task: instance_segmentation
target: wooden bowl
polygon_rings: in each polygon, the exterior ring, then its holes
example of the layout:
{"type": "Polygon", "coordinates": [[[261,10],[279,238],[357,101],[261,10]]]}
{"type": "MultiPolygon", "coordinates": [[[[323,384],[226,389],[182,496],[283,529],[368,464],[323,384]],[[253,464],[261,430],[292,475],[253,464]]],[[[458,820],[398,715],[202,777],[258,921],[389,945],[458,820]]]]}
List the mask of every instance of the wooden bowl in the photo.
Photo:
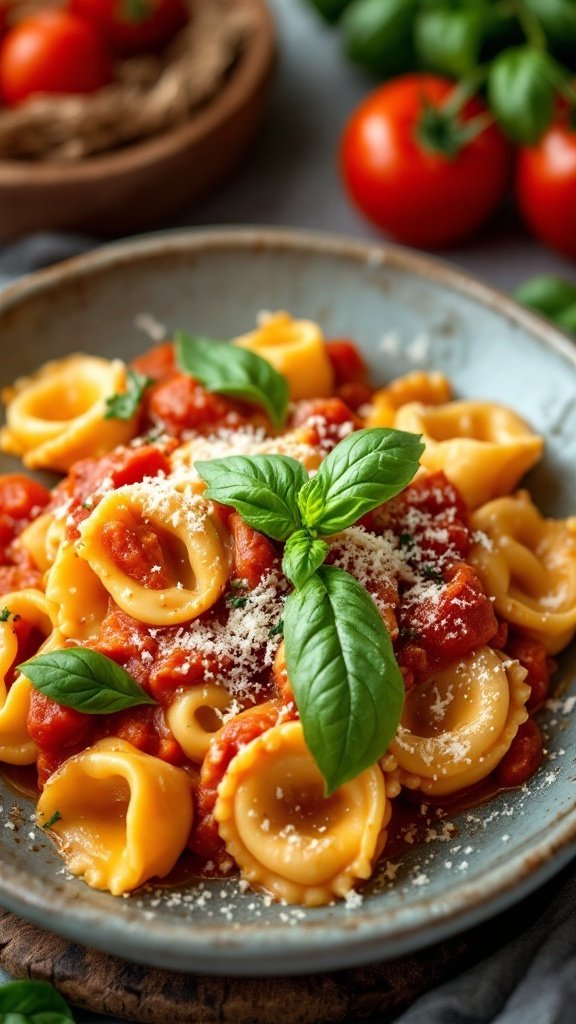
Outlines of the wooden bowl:
{"type": "Polygon", "coordinates": [[[132,144],[116,151],[81,159],[77,163],[0,160],[0,240],[8,240],[32,231],[47,230],[74,230],[105,237],[122,235],[153,228],[212,191],[234,168],[254,138],[262,120],[275,54],[275,39],[273,22],[265,0],[241,0],[243,7],[255,12],[254,29],[241,56],[218,92],[183,125],[139,143],[132,144]]]}

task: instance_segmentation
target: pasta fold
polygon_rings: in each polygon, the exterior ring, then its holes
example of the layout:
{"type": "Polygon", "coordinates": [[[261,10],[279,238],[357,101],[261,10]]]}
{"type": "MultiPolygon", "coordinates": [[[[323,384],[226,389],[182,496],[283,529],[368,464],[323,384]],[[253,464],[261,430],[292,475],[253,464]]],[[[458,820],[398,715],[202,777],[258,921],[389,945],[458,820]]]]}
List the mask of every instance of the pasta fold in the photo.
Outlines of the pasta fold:
{"type": "Polygon", "coordinates": [[[104,739],[68,760],[48,779],[38,804],[38,822],[40,826],[60,815],[49,828],[59,843],[61,853],[70,872],[81,877],[94,889],[108,889],[114,896],[133,890],[152,877],[163,877],[169,872],[184,849],[193,820],[193,806],[191,784],[185,771],[140,751],[123,739],[104,739]]]}
{"type": "Polygon", "coordinates": [[[426,446],[420,464],[431,472],[441,470],[459,490],[469,506],[473,508],[513,490],[520,479],[540,458],[543,450],[543,439],[533,433],[523,420],[509,409],[491,402],[459,401],[430,407],[418,402],[406,404],[399,409],[394,421],[395,428],[422,435],[426,446]]]}
{"type": "Polygon", "coordinates": [[[453,793],[478,783],[495,768],[509,748],[519,727],[528,717],[525,704],[530,695],[530,687],[525,682],[526,670],[488,647],[484,647],[408,691],[400,726],[389,749],[400,769],[400,782],[411,789],[418,789],[429,795],[440,796],[453,793]]]}
{"type": "MultiPolygon", "coordinates": [[[[149,625],[172,625],[192,620],[211,607],[224,591],[229,575],[229,558],[223,539],[211,516],[211,506],[205,500],[189,491],[179,490],[166,481],[155,480],[152,487],[148,482],[124,486],[105,496],[80,527],[80,540],[76,542],[76,551],[88,564],[121,609],[139,621],[149,625]],[[107,540],[110,524],[118,524],[131,536],[137,536],[143,527],[152,527],[171,577],[168,585],[157,587],[139,581],[122,568],[109,551],[107,540]]],[[[149,566],[150,580],[154,581],[155,566],[149,566]]]]}
{"type": "Polygon", "coordinates": [[[376,764],[326,798],[323,779],[305,744],[300,722],[288,722],[273,727],[246,745],[232,760],[220,784],[214,814],[227,849],[250,884],[288,902],[312,906],[326,904],[336,896],[345,897],[356,881],[371,876],[373,861],[382,848],[391,811],[382,772],[376,764]]]}
{"type": "Polygon", "coordinates": [[[543,517],[532,501],[527,491],[519,491],[513,496],[498,499],[479,508],[472,516],[472,527],[488,538],[486,542],[479,541],[472,550],[470,558],[487,592],[494,596],[495,609],[502,617],[542,643],[550,655],[559,652],[571,641],[576,630],[576,520],[554,520],[543,517]]]}
{"type": "Polygon", "coordinates": [[[31,377],[19,379],[1,395],[6,403],[6,426],[0,433],[0,448],[7,453],[21,456],[24,464],[31,469],[43,468],[67,471],[75,461],[87,456],[101,456],[120,444],[128,442],[135,435],[135,420],[106,419],[106,400],[116,394],[126,392],[127,376],[125,364],[119,360],[111,361],[98,357],[77,354],[45,364],[31,377]]]}
{"type": "Polygon", "coordinates": [[[437,371],[413,371],[394,380],[390,384],[374,393],[370,402],[370,410],[364,421],[365,428],[382,427],[393,427],[398,409],[411,402],[418,402],[427,405],[436,405],[450,401],[452,394],[451,385],[445,375],[437,371]]]}
{"type": "Polygon", "coordinates": [[[210,683],[205,685],[196,685],[177,695],[166,711],[166,719],[171,732],[188,758],[195,763],[201,763],[207,753],[212,736],[222,725],[222,712],[229,708],[231,700],[228,690],[223,686],[210,683]]]}

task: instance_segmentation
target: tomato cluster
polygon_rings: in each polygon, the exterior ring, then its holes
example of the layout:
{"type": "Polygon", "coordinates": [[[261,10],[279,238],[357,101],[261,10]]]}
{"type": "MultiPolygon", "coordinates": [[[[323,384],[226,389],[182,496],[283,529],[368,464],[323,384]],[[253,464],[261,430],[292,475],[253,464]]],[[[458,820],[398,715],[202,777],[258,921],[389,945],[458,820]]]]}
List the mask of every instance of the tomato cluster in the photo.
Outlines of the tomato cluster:
{"type": "Polygon", "coordinates": [[[41,10],[10,26],[4,8],[0,25],[0,97],[6,106],[15,107],[32,97],[43,94],[83,94],[92,93],[112,82],[114,59],[146,51],[155,51],[164,47],[188,20],[187,0],[68,0],[65,6],[41,10]]]}
{"type": "Polygon", "coordinates": [[[341,172],[351,198],[368,219],[400,241],[416,246],[443,247],[462,242],[482,228],[501,204],[513,175],[518,205],[528,226],[547,244],[576,259],[576,126],[566,103],[558,106],[556,117],[535,144],[514,149],[479,98],[465,99],[455,81],[435,74],[415,72],[391,80],[370,94],[352,115],[344,131],[341,148],[341,172]]]}

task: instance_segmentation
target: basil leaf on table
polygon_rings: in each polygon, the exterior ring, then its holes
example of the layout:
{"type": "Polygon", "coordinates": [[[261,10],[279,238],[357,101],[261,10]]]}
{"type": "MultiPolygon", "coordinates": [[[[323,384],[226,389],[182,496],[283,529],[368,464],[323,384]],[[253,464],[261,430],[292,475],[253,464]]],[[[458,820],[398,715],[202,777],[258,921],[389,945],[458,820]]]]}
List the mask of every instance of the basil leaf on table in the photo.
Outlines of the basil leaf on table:
{"type": "Polygon", "coordinates": [[[287,669],[297,704],[306,743],[325,780],[327,795],[375,763],[385,752],[396,731],[403,707],[404,689],[403,679],[393,653],[390,637],[374,603],[363,587],[349,574],[335,567],[323,566],[301,588],[287,597],[284,614],[284,632],[287,669]]]}
{"type": "Polygon", "coordinates": [[[551,123],[556,91],[561,70],[554,60],[546,53],[534,47],[524,45],[505,50],[492,61],[488,77],[488,97],[490,106],[504,131],[512,141],[525,145],[534,145],[551,123]]]}
{"type": "Polygon", "coordinates": [[[151,378],[129,368],[127,372],[127,388],[126,392],[116,394],[106,399],[106,406],[105,419],[118,419],[128,421],[132,419],[138,411],[144,392],[154,382],[151,378]]]}
{"type": "Polygon", "coordinates": [[[321,464],[315,476],[306,482],[297,498],[304,525],[324,535],[334,534],[352,525],[367,512],[399,493],[412,479],[417,470],[424,447],[418,435],[392,429],[374,428],[355,431],[337,445],[321,464]]]}
{"type": "Polygon", "coordinates": [[[311,537],[307,530],[302,529],[294,532],[288,539],[285,546],[282,564],[282,570],[285,576],[299,589],[304,585],[309,578],[324,562],[329,549],[325,541],[311,537]]]}
{"type": "Polygon", "coordinates": [[[205,496],[222,504],[233,506],[250,526],[276,540],[284,540],[302,525],[296,494],[308,479],[306,471],[300,463],[288,456],[276,455],[257,455],[253,456],[235,456],[194,463],[197,471],[208,486],[205,496]]]}
{"type": "Polygon", "coordinates": [[[176,361],[180,369],[194,377],[206,390],[247,401],[264,409],[275,427],[280,428],[285,421],[289,399],[289,390],[286,378],[275,370],[267,361],[251,351],[223,342],[177,332],[175,338],[176,361]]]}
{"type": "Polygon", "coordinates": [[[23,1021],[32,1021],[36,1024],[58,1024],[73,1021],[70,1009],[61,995],[48,983],[36,981],[15,981],[0,986],[0,1022],[9,1024],[11,1015],[23,1021]]]}
{"type": "Polygon", "coordinates": [[[34,688],[61,704],[87,714],[107,714],[144,704],[153,705],[157,702],[120,666],[101,653],[85,648],[78,647],[58,650],[41,654],[18,666],[18,670],[27,677],[34,688]]]}

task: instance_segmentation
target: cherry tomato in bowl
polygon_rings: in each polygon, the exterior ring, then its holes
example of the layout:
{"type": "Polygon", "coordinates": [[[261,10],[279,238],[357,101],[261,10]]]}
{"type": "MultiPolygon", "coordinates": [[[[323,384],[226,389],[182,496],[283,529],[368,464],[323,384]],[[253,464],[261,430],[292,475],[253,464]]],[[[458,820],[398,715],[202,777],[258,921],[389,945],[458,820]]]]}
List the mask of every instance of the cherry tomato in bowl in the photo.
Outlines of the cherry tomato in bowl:
{"type": "Polygon", "coordinates": [[[560,112],[555,122],[544,134],[535,146],[522,148],[518,156],[516,178],[516,192],[518,204],[525,221],[535,235],[547,245],[576,260],[576,128],[571,125],[569,112],[565,110],[560,112]]]}
{"type": "Polygon", "coordinates": [[[511,162],[511,147],[495,124],[490,123],[484,103],[474,98],[451,111],[450,103],[457,107],[454,82],[441,76],[417,73],[402,76],[388,82],[369,95],[352,115],[344,131],[341,147],[341,168],[344,181],[351,198],[368,219],[401,242],[422,247],[445,247],[464,240],[479,230],[499,206],[508,184],[511,162]]]}
{"type": "Polygon", "coordinates": [[[71,9],[81,16],[90,20],[99,30],[118,54],[127,56],[144,51],[155,51],[163,48],[188,21],[189,13],[185,0],[71,0],[71,9]]]}
{"type": "Polygon", "coordinates": [[[39,12],[24,19],[8,32],[0,47],[0,92],[3,102],[8,106],[16,106],[36,94],[85,94],[94,92],[112,81],[113,65],[105,44],[90,23],[63,9],[53,9],[39,12]]]}

